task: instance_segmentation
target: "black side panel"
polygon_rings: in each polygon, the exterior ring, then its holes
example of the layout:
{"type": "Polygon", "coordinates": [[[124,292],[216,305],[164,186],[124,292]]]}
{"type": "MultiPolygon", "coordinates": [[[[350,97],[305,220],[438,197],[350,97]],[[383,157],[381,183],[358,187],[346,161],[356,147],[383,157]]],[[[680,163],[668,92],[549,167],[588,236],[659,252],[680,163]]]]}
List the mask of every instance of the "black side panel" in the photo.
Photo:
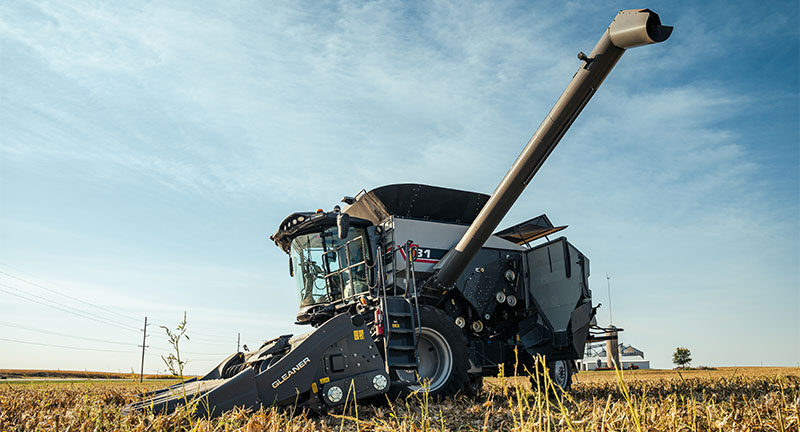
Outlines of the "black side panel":
{"type": "Polygon", "coordinates": [[[555,334],[567,331],[572,312],[583,300],[585,289],[585,280],[580,253],[569,244],[566,238],[563,237],[532,249],[526,252],[529,272],[529,293],[537,308],[550,325],[555,334]]]}
{"type": "Polygon", "coordinates": [[[201,400],[198,405],[198,409],[201,413],[205,413],[215,416],[220,414],[235,407],[252,408],[256,408],[260,402],[259,396],[255,384],[255,376],[253,368],[248,368],[226,382],[207,393],[205,400],[201,400]]]}
{"type": "Polygon", "coordinates": [[[551,348],[552,336],[552,332],[549,327],[535,317],[531,317],[521,321],[519,327],[520,341],[525,349],[531,353],[536,353],[547,354],[551,348]]]}
{"type": "MultiPolygon", "coordinates": [[[[355,326],[352,322],[350,314],[344,313],[333,318],[318,328],[270,368],[257,375],[255,379],[262,404],[266,405],[292,403],[298,399],[298,395],[306,394],[308,398],[317,399],[312,383],[323,383],[364,373],[385,373],[385,366],[383,360],[373,342],[365,325],[355,326]],[[338,357],[330,358],[336,355],[344,355],[344,370],[334,371],[333,366],[338,366],[338,357]]],[[[310,401],[312,408],[315,402],[310,401]]]]}
{"type": "Polygon", "coordinates": [[[582,357],[592,311],[591,302],[591,293],[588,288],[589,261],[586,257],[563,237],[562,237],[525,252],[528,271],[527,289],[532,308],[537,312],[536,318],[520,324],[521,340],[527,351],[533,354],[542,354],[555,359],[576,359],[582,357]]]}
{"type": "Polygon", "coordinates": [[[494,316],[498,305],[495,296],[498,292],[502,292],[506,295],[513,295],[519,299],[524,299],[524,294],[515,281],[509,281],[505,279],[504,274],[510,267],[516,269],[515,274],[519,273],[518,269],[521,263],[522,255],[519,251],[483,248],[475,256],[470,262],[465,272],[456,280],[455,285],[462,295],[471,305],[478,314],[477,319],[485,320],[486,315],[494,316]]]}
{"type": "Polygon", "coordinates": [[[586,302],[574,310],[571,315],[572,342],[575,352],[579,354],[579,358],[583,356],[586,341],[588,337],[589,333],[590,322],[592,318],[592,307],[591,302],[586,302]]]}

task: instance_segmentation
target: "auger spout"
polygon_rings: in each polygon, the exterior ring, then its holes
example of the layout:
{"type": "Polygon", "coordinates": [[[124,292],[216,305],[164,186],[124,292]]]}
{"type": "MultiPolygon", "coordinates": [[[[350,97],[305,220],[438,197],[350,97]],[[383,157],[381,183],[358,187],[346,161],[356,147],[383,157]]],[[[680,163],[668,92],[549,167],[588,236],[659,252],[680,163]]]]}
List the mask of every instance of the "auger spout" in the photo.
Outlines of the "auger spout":
{"type": "Polygon", "coordinates": [[[489,238],[515,202],[626,50],[630,48],[664,41],[671,35],[672,27],[662,26],[658,15],[648,9],[621,10],[588,56],[581,52],[578,56],[582,63],[574,77],[507,173],[461,239],[444,257],[436,279],[441,285],[450,285],[458,278],[478,251],[489,238]]]}

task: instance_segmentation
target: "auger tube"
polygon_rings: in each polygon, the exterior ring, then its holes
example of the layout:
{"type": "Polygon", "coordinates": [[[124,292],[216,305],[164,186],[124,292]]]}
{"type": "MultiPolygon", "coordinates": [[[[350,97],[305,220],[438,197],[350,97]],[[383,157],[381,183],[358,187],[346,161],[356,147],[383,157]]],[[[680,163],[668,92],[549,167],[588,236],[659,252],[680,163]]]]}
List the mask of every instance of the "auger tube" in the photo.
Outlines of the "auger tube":
{"type": "Polygon", "coordinates": [[[665,41],[670,35],[673,27],[661,25],[658,15],[648,9],[621,10],[589,55],[579,54],[582,64],[567,87],[477,216],[459,242],[444,256],[436,281],[444,286],[454,283],[490,236],[515,202],[626,50],[630,48],[665,41]]]}

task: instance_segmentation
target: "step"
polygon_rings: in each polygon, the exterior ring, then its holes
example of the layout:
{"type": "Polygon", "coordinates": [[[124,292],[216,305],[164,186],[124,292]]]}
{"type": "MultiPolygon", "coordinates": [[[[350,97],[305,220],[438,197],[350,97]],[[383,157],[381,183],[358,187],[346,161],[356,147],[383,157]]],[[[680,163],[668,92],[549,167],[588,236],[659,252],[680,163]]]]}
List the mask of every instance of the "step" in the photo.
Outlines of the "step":
{"type": "Polygon", "coordinates": [[[415,363],[397,363],[395,364],[390,364],[389,367],[399,369],[415,369],[419,366],[415,363]]]}
{"type": "Polygon", "coordinates": [[[388,314],[389,317],[398,317],[396,316],[403,317],[410,317],[412,314],[409,312],[401,312],[389,311],[388,314]]]}
{"type": "Polygon", "coordinates": [[[391,350],[406,351],[413,351],[417,349],[413,346],[407,345],[398,345],[394,346],[390,344],[388,346],[387,344],[387,349],[391,350]]]}

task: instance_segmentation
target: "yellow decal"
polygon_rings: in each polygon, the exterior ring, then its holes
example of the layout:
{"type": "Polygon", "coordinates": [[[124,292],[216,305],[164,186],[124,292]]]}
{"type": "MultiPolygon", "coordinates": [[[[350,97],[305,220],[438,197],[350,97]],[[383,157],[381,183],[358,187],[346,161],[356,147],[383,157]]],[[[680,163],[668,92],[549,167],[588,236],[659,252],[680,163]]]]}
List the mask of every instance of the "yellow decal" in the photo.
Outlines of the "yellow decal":
{"type": "Polygon", "coordinates": [[[364,340],[364,331],[363,329],[361,330],[353,330],[354,340],[364,340]]]}
{"type": "Polygon", "coordinates": [[[392,328],[398,328],[401,326],[397,323],[392,323],[392,328]]]}
{"type": "Polygon", "coordinates": [[[328,382],[330,382],[330,378],[329,377],[325,377],[321,379],[320,380],[320,384],[330,383],[328,382]]]}
{"type": "Polygon", "coordinates": [[[318,391],[318,387],[316,382],[312,382],[311,387],[311,389],[313,393],[317,393],[318,391]]]}

